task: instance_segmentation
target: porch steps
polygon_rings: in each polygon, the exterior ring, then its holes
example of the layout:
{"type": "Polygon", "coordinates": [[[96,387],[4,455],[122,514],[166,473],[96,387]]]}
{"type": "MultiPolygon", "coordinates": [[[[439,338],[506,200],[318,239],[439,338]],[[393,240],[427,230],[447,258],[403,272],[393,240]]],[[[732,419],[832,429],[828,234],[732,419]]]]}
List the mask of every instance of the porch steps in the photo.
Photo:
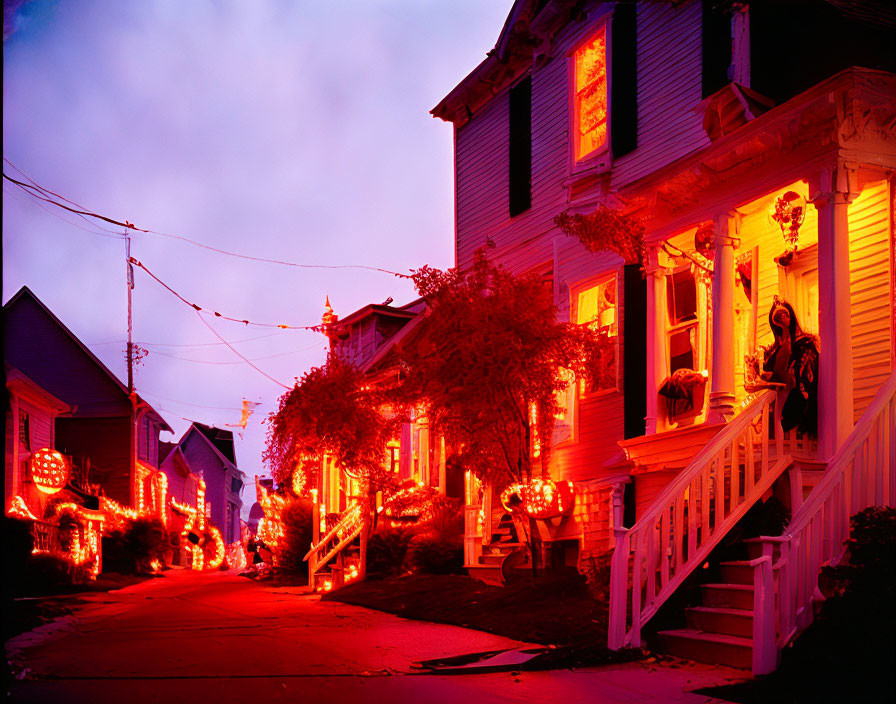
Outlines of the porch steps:
{"type": "Polygon", "coordinates": [[[685,608],[687,628],[662,631],[658,634],[664,651],[676,656],[700,662],[746,669],[752,668],[753,604],[753,570],[748,561],[721,562],[721,573],[726,582],[701,585],[702,605],[685,608]]]}
{"type": "Polygon", "coordinates": [[[518,542],[495,542],[483,547],[483,553],[478,557],[479,565],[467,565],[465,568],[469,576],[480,581],[496,586],[503,586],[506,582],[509,571],[524,568],[529,565],[528,549],[526,544],[518,542]]]}
{"type": "Polygon", "coordinates": [[[752,639],[724,634],[698,631],[691,629],[676,629],[659,633],[665,652],[686,659],[716,665],[724,665],[735,668],[750,669],[752,665],[752,639]]]}

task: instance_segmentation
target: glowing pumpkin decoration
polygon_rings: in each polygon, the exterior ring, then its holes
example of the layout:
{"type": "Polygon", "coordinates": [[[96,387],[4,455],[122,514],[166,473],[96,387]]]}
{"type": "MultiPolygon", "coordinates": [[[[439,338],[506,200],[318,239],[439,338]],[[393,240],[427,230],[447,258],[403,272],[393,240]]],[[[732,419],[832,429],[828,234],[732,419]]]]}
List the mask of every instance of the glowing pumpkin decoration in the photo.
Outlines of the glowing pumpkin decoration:
{"type": "Polygon", "coordinates": [[[33,453],[30,460],[32,480],[37,488],[41,491],[48,494],[54,494],[61,490],[67,483],[69,475],[68,463],[61,453],[50,448],[42,448],[33,453]]]}
{"type": "Polygon", "coordinates": [[[555,482],[550,479],[535,478],[529,484],[512,484],[503,491],[500,498],[503,506],[510,513],[525,514],[537,519],[547,519],[570,513],[574,507],[575,501],[574,489],[572,483],[568,481],[555,482]]]}

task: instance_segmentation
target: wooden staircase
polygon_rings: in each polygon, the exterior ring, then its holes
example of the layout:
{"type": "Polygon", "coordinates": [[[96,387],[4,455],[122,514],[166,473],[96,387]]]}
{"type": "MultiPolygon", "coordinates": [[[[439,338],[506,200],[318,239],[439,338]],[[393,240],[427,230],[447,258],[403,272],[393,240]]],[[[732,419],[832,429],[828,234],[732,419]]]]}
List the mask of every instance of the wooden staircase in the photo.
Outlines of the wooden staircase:
{"type": "Polygon", "coordinates": [[[490,543],[482,545],[481,552],[477,557],[477,564],[467,565],[466,569],[470,577],[495,586],[503,586],[515,570],[522,570],[531,566],[531,559],[527,543],[519,541],[517,536],[524,535],[522,527],[517,520],[512,523],[504,518],[508,515],[502,511],[498,511],[493,514],[499,518],[491,524],[497,526],[492,533],[490,543]]]}
{"type": "Polygon", "coordinates": [[[353,578],[347,569],[352,563],[348,558],[353,551],[358,553],[364,548],[353,545],[356,538],[362,534],[363,518],[360,504],[356,504],[346,509],[339,517],[336,523],[309,551],[303,559],[309,563],[309,586],[314,590],[329,591],[340,587],[353,578]]]}

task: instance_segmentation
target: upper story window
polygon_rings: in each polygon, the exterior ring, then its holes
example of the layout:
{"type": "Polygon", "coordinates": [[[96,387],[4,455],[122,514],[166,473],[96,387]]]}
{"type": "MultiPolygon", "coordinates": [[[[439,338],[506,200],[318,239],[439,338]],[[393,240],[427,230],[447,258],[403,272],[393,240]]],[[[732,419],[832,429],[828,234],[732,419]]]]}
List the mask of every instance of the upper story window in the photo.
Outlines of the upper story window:
{"type": "Polygon", "coordinates": [[[30,415],[26,412],[20,409],[19,412],[19,442],[20,448],[27,451],[31,451],[31,434],[30,415]]]}
{"type": "Polygon", "coordinates": [[[605,25],[574,53],[574,122],[575,160],[579,161],[607,147],[608,128],[607,34],[605,25]]]}

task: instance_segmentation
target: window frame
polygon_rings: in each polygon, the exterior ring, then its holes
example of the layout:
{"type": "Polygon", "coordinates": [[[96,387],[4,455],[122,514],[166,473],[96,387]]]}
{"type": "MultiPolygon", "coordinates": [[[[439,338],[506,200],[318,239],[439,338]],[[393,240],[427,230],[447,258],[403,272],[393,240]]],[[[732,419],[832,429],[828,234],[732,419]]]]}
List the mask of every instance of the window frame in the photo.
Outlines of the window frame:
{"type": "Polygon", "coordinates": [[[610,169],[612,165],[611,140],[610,128],[611,124],[612,68],[611,64],[612,50],[612,10],[606,10],[588,23],[588,29],[573,46],[567,55],[568,93],[568,135],[569,171],[571,175],[576,176],[591,172],[598,173],[610,169]],[[606,136],[603,146],[582,157],[577,156],[578,146],[577,134],[579,113],[576,86],[576,57],[579,51],[593,40],[600,31],[604,32],[605,39],[607,104],[606,109],[606,136]],[[606,161],[601,161],[602,156],[606,161]]]}
{"type": "MultiPolygon", "coordinates": [[[[577,325],[587,325],[588,323],[578,323],[580,295],[589,290],[613,281],[616,287],[615,320],[614,350],[615,356],[615,383],[612,387],[588,392],[577,387],[575,395],[576,400],[590,400],[613,393],[618,393],[621,389],[621,371],[620,367],[622,335],[621,305],[622,277],[620,268],[615,268],[610,271],[605,271],[581,281],[569,287],[570,303],[570,321],[577,325]]],[[[576,387],[581,386],[577,381],[576,387]]]]}
{"type": "Polygon", "coordinates": [[[711,296],[711,290],[707,291],[707,287],[700,279],[693,263],[688,263],[666,267],[666,273],[664,277],[664,298],[665,304],[663,309],[665,336],[665,357],[667,374],[672,375],[671,337],[675,334],[692,328],[696,329],[695,337],[696,341],[694,352],[694,371],[698,372],[707,370],[707,360],[708,344],[706,339],[708,328],[708,323],[705,312],[701,312],[701,304],[707,300],[707,296],[711,296]],[[673,323],[669,316],[668,309],[670,297],[673,289],[671,284],[674,274],[689,270],[694,279],[695,291],[695,318],[683,320],[677,323],[673,323]]]}

